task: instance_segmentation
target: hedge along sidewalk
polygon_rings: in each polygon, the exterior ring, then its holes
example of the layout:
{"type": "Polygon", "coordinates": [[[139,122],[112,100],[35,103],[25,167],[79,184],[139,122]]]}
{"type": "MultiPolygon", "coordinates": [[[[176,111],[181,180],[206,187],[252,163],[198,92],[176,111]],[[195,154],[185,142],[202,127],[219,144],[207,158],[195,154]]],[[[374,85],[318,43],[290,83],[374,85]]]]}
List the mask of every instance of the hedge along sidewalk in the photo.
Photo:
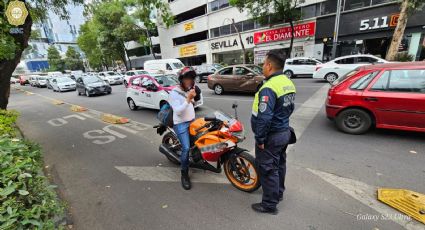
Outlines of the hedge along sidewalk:
{"type": "Polygon", "coordinates": [[[60,222],[64,215],[65,206],[58,198],[53,185],[49,185],[48,179],[44,176],[42,171],[43,165],[41,149],[38,145],[19,137],[19,133],[15,125],[19,113],[12,111],[0,110],[0,230],[23,229],[64,229],[64,224],[60,222]]]}

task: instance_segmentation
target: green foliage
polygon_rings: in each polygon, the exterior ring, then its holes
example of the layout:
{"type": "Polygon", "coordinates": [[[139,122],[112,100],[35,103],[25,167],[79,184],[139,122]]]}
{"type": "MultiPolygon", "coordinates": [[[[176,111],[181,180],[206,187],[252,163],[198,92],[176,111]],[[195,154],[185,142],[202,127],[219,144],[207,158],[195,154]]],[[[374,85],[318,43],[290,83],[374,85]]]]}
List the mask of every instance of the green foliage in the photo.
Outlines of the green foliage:
{"type": "Polygon", "coordinates": [[[65,69],[65,62],[61,57],[60,53],[59,52],[54,45],[50,45],[47,51],[47,57],[49,65],[50,70],[53,71],[64,71],[65,69]]]}
{"type": "Polygon", "coordinates": [[[403,62],[409,62],[414,61],[415,57],[407,52],[408,51],[403,51],[405,52],[398,52],[395,56],[394,61],[403,62]]]}
{"type": "Polygon", "coordinates": [[[170,12],[167,2],[160,0],[112,0],[110,1],[94,1],[90,4],[86,5],[85,13],[91,15],[91,19],[84,24],[80,29],[80,36],[78,40],[79,47],[84,51],[92,67],[99,65],[103,62],[107,63],[113,60],[121,60],[125,63],[125,50],[124,43],[128,41],[140,41],[143,45],[150,46],[148,31],[156,29],[156,19],[161,24],[167,27],[173,23],[173,17],[170,12]],[[161,12],[159,18],[153,18],[154,12],[161,12]],[[128,14],[130,6],[132,14],[128,14]]]}
{"type": "Polygon", "coordinates": [[[14,58],[15,57],[15,53],[18,49],[18,48],[14,41],[13,37],[5,33],[3,33],[0,29],[0,60],[9,60],[14,58]]]}
{"type": "Polygon", "coordinates": [[[69,46],[65,55],[66,56],[64,61],[67,70],[82,70],[84,67],[80,54],[76,51],[74,47],[70,46],[69,46]]]}
{"type": "Polygon", "coordinates": [[[407,13],[410,15],[416,12],[417,11],[422,10],[425,5],[425,0],[409,0],[407,6],[407,13]]]}
{"type": "Polygon", "coordinates": [[[0,136],[6,135],[10,135],[11,137],[15,137],[15,129],[14,124],[16,121],[18,114],[16,111],[14,111],[0,110],[0,136]]]}
{"type": "MultiPolygon", "coordinates": [[[[34,144],[12,137],[15,133],[8,128],[9,135],[4,132],[0,136],[0,165],[1,169],[0,182],[0,229],[4,230],[21,229],[58,229],[55,225],[55,218],[62,216],[64,211],[64,207],[62,203],[58,201],[57,197],[53,189],[55,187],[49,185],[47,179],[40,173],[42,169],[42,160],[40,148],[34,144]]],[[[17,113],[12,112],[0,111],[0,127],[11,127],[11,121],[16,120],[17,113]]]]}

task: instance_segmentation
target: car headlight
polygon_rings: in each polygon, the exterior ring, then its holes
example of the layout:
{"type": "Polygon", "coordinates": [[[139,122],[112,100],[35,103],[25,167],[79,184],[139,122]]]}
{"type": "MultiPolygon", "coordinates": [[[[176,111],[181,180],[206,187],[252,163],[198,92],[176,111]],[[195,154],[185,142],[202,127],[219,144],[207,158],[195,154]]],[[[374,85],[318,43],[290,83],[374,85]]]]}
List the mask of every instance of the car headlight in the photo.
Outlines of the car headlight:
{"type": "Polygon", "coordinates": [[[93,89],[93,87],[87,86],[86,85],[86,89],[91,90],[93,89]]]}

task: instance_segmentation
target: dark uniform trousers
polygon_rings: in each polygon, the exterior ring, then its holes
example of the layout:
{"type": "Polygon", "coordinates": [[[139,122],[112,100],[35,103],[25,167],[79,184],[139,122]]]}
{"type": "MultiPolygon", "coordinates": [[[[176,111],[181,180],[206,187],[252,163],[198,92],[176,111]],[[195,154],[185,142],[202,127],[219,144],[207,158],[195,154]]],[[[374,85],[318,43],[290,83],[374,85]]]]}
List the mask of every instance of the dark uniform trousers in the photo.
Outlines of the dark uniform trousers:
{"type": "Polygon", "coordinates": [[[285,189],[286,159],[286,150],[290,137],[290,130],[274,133],[269,133],[265,142],[263,151],[256,146],[255,152],[256,160],[260,175],[260,181],[263,191],[262,202],[262,206],[266,208],[275,208],[279,201],[279,197],[282,196],[285,189]]]}

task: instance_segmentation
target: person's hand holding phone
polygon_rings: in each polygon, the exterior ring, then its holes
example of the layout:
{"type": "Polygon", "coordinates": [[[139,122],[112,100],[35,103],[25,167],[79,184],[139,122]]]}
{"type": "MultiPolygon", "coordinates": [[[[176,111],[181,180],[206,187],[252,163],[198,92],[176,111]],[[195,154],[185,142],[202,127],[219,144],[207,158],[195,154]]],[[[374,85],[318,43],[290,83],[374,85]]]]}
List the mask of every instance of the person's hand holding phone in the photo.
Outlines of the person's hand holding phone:
{"type": "Polygon", "coordinates": [[[186,97],[188,103],[191,103],[194,98],[196,95],[195,89],[191,89],[188,93],[187,95],[187,99],[186,97]]]}

